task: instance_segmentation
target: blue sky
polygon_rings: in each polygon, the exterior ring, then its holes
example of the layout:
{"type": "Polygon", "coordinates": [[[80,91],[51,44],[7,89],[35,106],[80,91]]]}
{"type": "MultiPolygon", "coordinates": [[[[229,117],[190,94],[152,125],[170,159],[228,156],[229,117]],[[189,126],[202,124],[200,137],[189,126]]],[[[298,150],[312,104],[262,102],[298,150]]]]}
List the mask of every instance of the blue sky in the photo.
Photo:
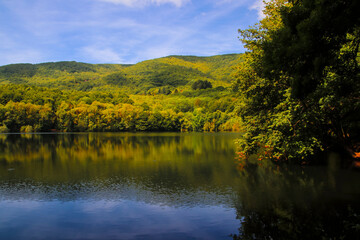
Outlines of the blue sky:
{"type": "Polygon", "coordinates": [[[171,55],[188,55],[207,56],[220,54],[245,52],[236,32],[240,28],[244,29],[256,23],[261,17],[261,0],[96,0],[0,0],[0,65],[15,63],[34,63],[56,61],[75,61],[93,63],[136,63],[140,61],[171,55]]]}

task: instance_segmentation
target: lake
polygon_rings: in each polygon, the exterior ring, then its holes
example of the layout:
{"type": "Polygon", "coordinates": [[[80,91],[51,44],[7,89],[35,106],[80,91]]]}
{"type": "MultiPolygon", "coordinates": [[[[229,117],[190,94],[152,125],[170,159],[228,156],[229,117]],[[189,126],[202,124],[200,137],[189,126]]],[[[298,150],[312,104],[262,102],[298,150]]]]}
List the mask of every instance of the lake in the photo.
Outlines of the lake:
{"type": "Polygon", "coordinates": [[[335,155],[327,167],[270,166],[250,164],[244,169],[237,167],[235,139],[240,135],[232,133],[79,133],[75,134],[0,134],[0,239],[321,239],[360,239],[360,213],[358,205],[360,199],[359,172],[341,169],[335,155]]]}

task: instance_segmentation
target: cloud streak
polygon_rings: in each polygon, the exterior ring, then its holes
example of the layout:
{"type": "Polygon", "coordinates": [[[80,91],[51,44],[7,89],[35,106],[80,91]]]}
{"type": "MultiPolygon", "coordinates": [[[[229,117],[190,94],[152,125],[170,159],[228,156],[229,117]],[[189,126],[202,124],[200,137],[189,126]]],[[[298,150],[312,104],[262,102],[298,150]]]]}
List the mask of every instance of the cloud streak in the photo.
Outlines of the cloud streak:
{"type": "Polygon", "coordinates": [[[219,54],[240,52],[244,51],[238,39],[237,28],[245,28],[257,21],[257,5],[251,0],[221,0],[217,1],[209,0],[194,1],[188,0],[69,0],[32,0],[30,4],[29,0],[12,0],[10,1],[0,1],[0,20],[6,24],[0,24],[0,37],[2,41],[0,48],[0,65],[18,62],[61,61],[69,60],[96,63],[134,63],[145,60],[168,55],[198,55],[205,56],[219,54]]]}
{"type": "Polygon", "coordinates": [[[119,4],[124,5],[130,7],[143,7],[149,5],[155,4],[156,5],[168,4],[172,4],[176,6],[177,7],[181,7],[190,1],[191,0],[96,0],[99,1],[106,2],[115,4],[119,4]]]}
{"type": "Polygon", "coordinates": [[[18,63],[38,63],[42,62],[47,61],[44,55],[40,50],[30,49],[7,50],[4,50],[0,49],[1,54],[0,65],[4,65],[18,63]]]}
{"type": "Polygon", "coordinates": [[[82,53],[86,59],[90,59],[93,61],[104,63],[121,63],[124,61],[121,57],[117,52],[110,48],[100,48],[96,46],[89,46],[82,48],[82,53]]]}

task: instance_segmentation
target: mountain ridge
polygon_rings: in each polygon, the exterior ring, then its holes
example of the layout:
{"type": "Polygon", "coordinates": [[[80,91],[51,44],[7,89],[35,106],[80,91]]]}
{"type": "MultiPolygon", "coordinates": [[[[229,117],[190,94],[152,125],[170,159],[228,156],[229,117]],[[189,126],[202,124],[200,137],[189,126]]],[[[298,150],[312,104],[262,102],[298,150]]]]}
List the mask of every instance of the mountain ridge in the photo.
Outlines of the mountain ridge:
{"type": "Polygon", "coordinates": [[[231,76],[234,72],[234,67],[242,61],[241,54],[223,54],[225,55],[205,56],[179,55],[172,55],[160,58],[142,61],[135,64],[94,64],[72,61],[49,62],[33,64],[25,63],[12,64],[0,66],[0,84],[24,84],[45,87],[63,89],[74,89],[82,91],[99,90],[124,90],[135,93],[153,91],[160,87],[166,87],[172,90],[179,88],[182,89],[189,89],[194,81],[201,80],[205,80],[211,82],[214,87],[221,86],[225,87],[229,86],[231,80],[231,76]]]}

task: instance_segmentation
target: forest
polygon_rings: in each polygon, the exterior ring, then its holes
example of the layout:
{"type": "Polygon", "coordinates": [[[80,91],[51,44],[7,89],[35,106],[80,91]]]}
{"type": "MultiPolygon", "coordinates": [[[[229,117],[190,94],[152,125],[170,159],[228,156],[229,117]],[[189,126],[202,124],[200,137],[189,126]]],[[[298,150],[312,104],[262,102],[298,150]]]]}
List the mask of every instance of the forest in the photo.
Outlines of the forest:
{"type": "Polygon", "coordinates": [[[265,158],[278,162],[294,162],[306,164],[327,152],[334,151],[347,155],[349,159],[360,159],[360,81],[359,62],[360,28],[359,1],[301,0],[274,0],[265,3],[264,18],[248,29],[239,30],[240,38],[247,50],[244,54],[232,54],[209,57],[181,56],[172,56],[145,61],[132,65],[110,64],[91,64],[75,62],[64,62],[33,64],[13,64],[0,67],[0,132],[93,131],[232,131],[244,132],[238,142],[238,157],[240,162],[255,156],[260,161],[265,158]]]}
{"type": "Polygon", "coordinates": [[[33,64],[13,64],[0,67],[0,80],[1,84],[0,99],[0,132],[44,132],[55,131],[78,132],[88,131],[95,132],[144,131],[240,131],[240,119],[235,110],[237,99],[231,88],[231,78],[236,70],[235,66],[243,60],[240,54],[232,54],[209,57],[181,56],[173,56],[146,61],[133,65],[103,64],[98,65],[74,62],[64,62],[33,64]]]}

